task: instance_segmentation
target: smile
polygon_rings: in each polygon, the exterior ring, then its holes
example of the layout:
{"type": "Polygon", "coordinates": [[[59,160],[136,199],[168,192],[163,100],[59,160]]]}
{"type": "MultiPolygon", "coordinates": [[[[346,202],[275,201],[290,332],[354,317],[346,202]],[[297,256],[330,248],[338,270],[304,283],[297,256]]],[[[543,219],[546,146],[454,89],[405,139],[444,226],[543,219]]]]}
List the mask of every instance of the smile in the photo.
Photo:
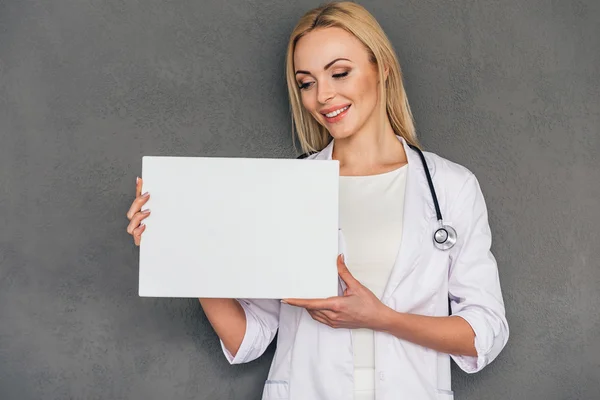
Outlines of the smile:
{"type": "Polygon", "coordinates": [[[338,115],[347,110],[350,106],[346,106],[342,108],[332,112],[325,114],[326,117],[331,118],[332,118],[338,115]]]}
{"type": "Polygon", "coordinates": [[[321,114],[325,117],[327,123],[336,123],[345,117],[348,113],[348,111],[351,106],[351,104],[346,106],[345,106],[336,110],[329,112],[325,114],[321,114]]]}

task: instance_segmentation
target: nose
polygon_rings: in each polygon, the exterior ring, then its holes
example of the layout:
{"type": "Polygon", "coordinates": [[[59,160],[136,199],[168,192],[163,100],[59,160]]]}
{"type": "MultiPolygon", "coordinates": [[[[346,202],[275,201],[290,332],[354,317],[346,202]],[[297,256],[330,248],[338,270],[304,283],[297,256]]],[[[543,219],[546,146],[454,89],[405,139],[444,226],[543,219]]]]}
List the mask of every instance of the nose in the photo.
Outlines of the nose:
{"type": "Polygon", "coordinates": [[[317,88],[317,99],[321,104],[325,104],[331,99],[335,97],[335,92],[332,86],[325,80],[323,81],[318,83],[317,88]]]}

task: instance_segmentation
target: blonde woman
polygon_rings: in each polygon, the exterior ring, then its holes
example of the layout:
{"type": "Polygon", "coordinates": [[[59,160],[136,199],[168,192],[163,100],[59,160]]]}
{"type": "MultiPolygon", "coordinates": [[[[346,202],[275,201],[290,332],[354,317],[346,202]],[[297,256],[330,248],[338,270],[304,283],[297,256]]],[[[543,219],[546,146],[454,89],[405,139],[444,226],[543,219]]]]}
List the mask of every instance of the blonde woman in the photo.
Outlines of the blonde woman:
{"type": "MultiPolygon", "coordinates": [[[[276,351],[263,392],[263,399],[320,400],[341,400],[452,399],[450,359],[468,373],[478,372],[495,359],[507,342],[509,335],[495,257],[490,253],[491,239],[486,206],[476,177],[465,168],[432,153],[420,151],[399,65],[389,40],[371,14],[355,3],[339,2],[313,9],[303,16],[291,34],[287,55],[286,75],[295,128],[307,160],[337,159],[340,165],[340,252],[338,269],[342,284],[339,296],[327,299],[299,300],[200,299],[200,303],[220,339],[226,359],[233,364],[250,362],[261,356],[278,333],[276,351]],[[454,239],[450,223],[458,235],[454,239]]],[[[150,214],[139,212],[150,194],[140,195],[142,180],[138,181],[136,197],[128,213],[128,231],[138,246],[145,228],[142,222],[150,214]]]]}

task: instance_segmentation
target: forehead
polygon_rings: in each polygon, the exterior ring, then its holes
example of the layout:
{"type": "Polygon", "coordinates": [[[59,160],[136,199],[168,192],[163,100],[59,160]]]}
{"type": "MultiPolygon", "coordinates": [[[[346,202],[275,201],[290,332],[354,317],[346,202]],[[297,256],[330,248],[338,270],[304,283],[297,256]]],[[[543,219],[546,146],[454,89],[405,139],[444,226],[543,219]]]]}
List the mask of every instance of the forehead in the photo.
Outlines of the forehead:
{"type": "Polygon", "coordinates": [[[309,70],[313,72],[321,71],[326,64],[337,58],[347,58],[356,63],[360,63],[368,61],[368,53],[364,46],[355,36],[343,29],[335,27],[323,28],[312,31],[298,40],[294,53],[294,65],[296,69],[309,70]]]}

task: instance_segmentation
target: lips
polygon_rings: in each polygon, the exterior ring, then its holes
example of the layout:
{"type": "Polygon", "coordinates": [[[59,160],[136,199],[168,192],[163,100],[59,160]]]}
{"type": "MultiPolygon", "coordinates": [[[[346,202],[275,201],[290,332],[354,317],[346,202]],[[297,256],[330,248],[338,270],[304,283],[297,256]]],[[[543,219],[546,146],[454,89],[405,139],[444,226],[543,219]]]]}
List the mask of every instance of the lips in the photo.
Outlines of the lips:
{"type": "Polygon", "coordinates": [[[321,113],[325,119],[329,123],[334,123],[339,121],[346,116],[352,105],[348,104],[349,105],[332,107],[329,109],[325,110],[321,113]]]}
{"type": "Polygon", "coordinates": [[[333,106],[329,108],[321,110],[320,113],[325,116],[328,114],[350,106],[350,104],[341,104],[339,105],[333,106]]]}

